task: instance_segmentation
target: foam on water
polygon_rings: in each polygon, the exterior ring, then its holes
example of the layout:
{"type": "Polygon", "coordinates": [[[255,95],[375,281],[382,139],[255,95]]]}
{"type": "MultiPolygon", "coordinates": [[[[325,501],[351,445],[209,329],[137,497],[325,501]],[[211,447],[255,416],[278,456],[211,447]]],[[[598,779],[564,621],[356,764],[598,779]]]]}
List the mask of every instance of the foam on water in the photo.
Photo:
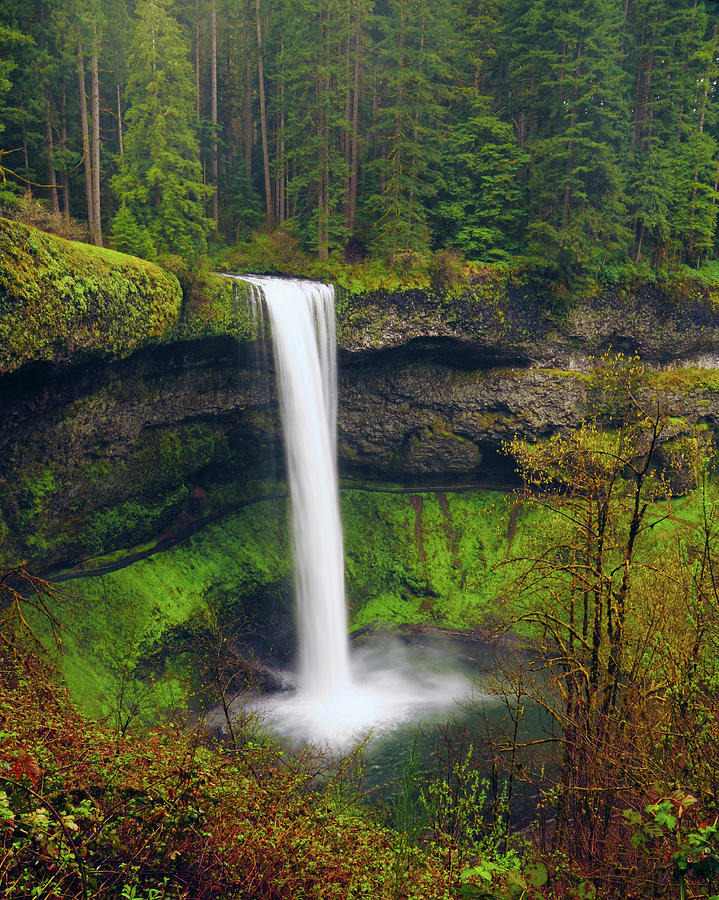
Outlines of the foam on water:
{"type": "MultiPolygon", "coordinates": [[[[397,640],[380,640],[354,650],[351,656],[351,679],[347,687],[318,698],[302,690],[302,686],[265,697],[255,705],[256,712],[282,737],[299,743],[317,743],[341,750],[349,748],[371,731],[374,736],[380,736],[402,724],[414,721],[431,721],[473,693],[472,680],[460,670],[452,654],[432,649],[406,645],[397,640]]],[[[291,673],[286,673],[286,682],[291,688],[293,681],[291,673]]]]}

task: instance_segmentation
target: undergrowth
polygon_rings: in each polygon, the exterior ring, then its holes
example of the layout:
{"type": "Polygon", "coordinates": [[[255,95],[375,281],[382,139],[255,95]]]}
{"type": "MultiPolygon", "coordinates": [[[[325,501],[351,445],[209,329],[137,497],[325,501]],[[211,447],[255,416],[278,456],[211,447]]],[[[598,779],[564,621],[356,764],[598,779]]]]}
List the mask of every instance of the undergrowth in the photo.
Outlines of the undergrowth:
{"type": "Polygon", "coordinates": [[[29,654],[19,658],[5,650],[0,657],[0,782],[0,895],[9,898],[33,897],[182,898],[236,897],[277,898],[391,897],[450,898],[449,876],[438,855],[416,853],[413,865],[405,867],[400,895],[396,893],[395,842],[392,833],[356,809],[353,796],[338,790],[337,776],[317,789],[316,771],[304,758],[289,761],[272,745],[247,744],[238,752],[205,746],[198,733],[167,724],[144,736],[122,738],[80,717],[41,660],[29,654]]]}

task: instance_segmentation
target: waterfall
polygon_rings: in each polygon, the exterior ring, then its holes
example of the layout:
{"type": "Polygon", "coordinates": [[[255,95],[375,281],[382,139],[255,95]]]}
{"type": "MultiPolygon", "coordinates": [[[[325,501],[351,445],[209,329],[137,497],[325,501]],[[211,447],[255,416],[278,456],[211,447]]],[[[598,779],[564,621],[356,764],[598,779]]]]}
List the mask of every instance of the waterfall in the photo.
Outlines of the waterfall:
{"type": "Polygon", "coordinates": [[[243,276],[256,290],[269,315],[280,402],[291,504],[291,522],[299,635],[300,689],[317,700],[345,693],[350,684],[350,672],[344,580],[344,556],[340,517],[336,449],[337,381],[334,287],[316,282],[243,276]]]}
{"type": "Polygon", "coordinates": [[[339,505],[336,446],[337,387],[334,288],[315,282],[252,276],[231,276],[250,283],[253,291],[253,316],[263,332],[265,308],[269,317],[282,420],[291,505],[291,523],[299,636],[299,673],[296,680],[290,672],[288,682],[298,688],[261,698],[254,707],[269,718],[277,732],[292,740],[319,741],[333,748],[347,747],[368,730],[377,733],[412,719],[434,715],[450,707],[456,697],[468,696],[472,686],[464,675],[445,670],[425,654],[418,665],[404,645],[386,640],[355,649],[350,662],[344,583],[344,555],[339,505]]]}

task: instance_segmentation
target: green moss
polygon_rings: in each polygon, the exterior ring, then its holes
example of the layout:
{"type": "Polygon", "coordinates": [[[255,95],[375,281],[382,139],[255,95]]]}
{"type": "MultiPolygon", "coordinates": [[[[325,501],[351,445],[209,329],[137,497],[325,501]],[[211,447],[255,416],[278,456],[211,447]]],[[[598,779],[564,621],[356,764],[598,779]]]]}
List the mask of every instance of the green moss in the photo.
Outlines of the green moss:
{"type": "Polygon", "coordinates": [[[23,503],[18,523],[22,529],[33,525],[35,520],[42,518],[49,502],[58,488],[51,467],[43,467],[31,474],[27,474],[22,480],[23,503]]]}
{"type": "Polygon", "coordinates": [[[487,616],[489,604],[501,593],[502,575],[493,569],[504,553],[509,512],[506,496],[496,492],[397,494],[351,490],[344,493],[342,499],[348,596],[354,628],[373,623],[432,623],[449,627],[469,627],[487,616]]]}
{"type": "Polygon", "coordinates": [[[181,289],[177,279],[151,263],[111,251],[55,237],[19,223],[0,218],[0,374],[11,372],[28,362],[64,362],[89,355],[124,357],[142,346],[163,340],[173,329],[181,310],[181,289]]]}
{"type": "Polygon", "coordinates": [[[337,306],[339,344],[350,346],[359,341],[364,348],[377,348],[408,340],[456,331],[464,337],[483,340],[519,342],[538,339],[540,332],[535,323],[541,307],[537,303],[535,288],[517,271],[498,267],[484,269],[472,284],[445,286],[437,290],[420,287],[397,286],[393,289],[372,290],[360,293],[341,292],[337,306]]]}
{"type": "Polygon", "coordinates": [[[189,492],[186,486],[182,485],[155,504],[147,504],[134,500],[123,503],[116,507],[101,511],[95,515],[79,537],[80,545],[85,552],[99,554],[109,547],[115,547],[123,543],[132,543],[139,538],[159,531],[162,526],[167,524],[168,512],[171,517],[187,497],[189,492]]]}
{"type": "MultiPolygon", "coordinates": [[[[67,582],[66,591],[72,598],[58,612],[64,623],[62,666],[73,695],[84,710],[94,715],[110,715],[117,706],[120,692],[129,686],[146,660],[164,658],[156,677],[165,678],[164,657],[177,655],[172,638],[202,619],[210,603],[219,597],[226,608],[239,610],[244,601],[265,591],[276,597],[276,586],[290,577],[284,501],[264,501],[238,512],[203,530],[169,551],[157,554],[102,577],[83,577],[67,582]]],[[[170,680],[176,682],[179,673],[169,666],[170,680]]]]}
{"type": "Polygon", "coordinates": [[[249,480],[242,475],[248,465],[241,448],[232,447],[220,423],[200,421],[142,431],[137,446],[131,447],[119,461],[116,448],[96,448],[91,452],[98,457],[88,463],[75,459],[31,464],[17,471],[15,483],[0,485],[0,508],[8,537],[0,546],[0,564],[9,567],[26,558],[37,568],[68,558],[95,556],[149,540],[188,512],[188,497],[199,481],[203,487],[201,497],[208,507],[227,505],[263,493],[248,488],[249,480]]]}
{"type": "MultiPolygon", "coordinates": [[[[193,635],[211,606],[227,617],[255,623],[259,633],[274,635],[273,616],[289,617],[288,598],[291,575],[285,499],[260,501],[214,522],[180,544],[102,577],[83,576],[68,583],[73,599],[59,613],[67,624],[62,664],[72,692],[84,709],[95,714],[110,714],[130,680],[148,672],[173,689],[167,696],[178,696],[193,635]]],[[[561,539],[567,524],[563,518],[537,506],[515,507],[512,495],[489,491],[402,493],[345,489],[341,498],[345,545],[346,586],[352,630],[371,625],[432,624],[442,627],[469,628],[493,620],[516,608],[511,586],[521,563],[508,562],[511,558],[530,559],[549,541],[561,539]]],[[[694,500],[673,503],[673,517],[664,521],[665,507],[657,511],[658,524],[647,537],[652,546],[676,539],[677,531],[698,518],[694,500]]]]}
{"type": "Polygon", "coordinates": [[[693,391],[719,391],[719,369],[678,368],[669,371],[649,373],[644,375],[649,385],[659,390],[675,390],[685,394],[693,391]]]}
{"type": "MultiPolygon", "coordinates": [[[[67,625],[62,665],[72,692],[87,712],[109,714],[117,703],[119,692],[152,660],[156,677],[165,678],[166,662],[184,652],[183,636],[204,618],[210,603],[220,603],[226,614],[267,623],[281,606],[285,616],[291,573],[284,499],[258,502],[211,524],[179,545],[101,577],[79,577],[66,585],[73,598],[60,613],[67,625]]],[[[449,627],[471,627],[490,615],[506,581],[505,571],[495,565],[505,557],[510,506],[506,495],[490,492],[398,494],[352,489],[342,493],[342,511],[345,535],[346,581],[353,629],[369,624],[433,623],[449,627]]],[[[179,678],[177,668],[169,667],[171,678],[179,678]]]]}
{"type": "Polygon", "coordinates": [[[184,284],[184,302],[182,314],[175,333],[175,338],[179,340],[194,340],[216,336],[230,336],[240,340],[253,340],[257,338],[257,326],[251,314],[251,288],[247,283],[210,273],[200,272],[188,276],[184,284]]]}

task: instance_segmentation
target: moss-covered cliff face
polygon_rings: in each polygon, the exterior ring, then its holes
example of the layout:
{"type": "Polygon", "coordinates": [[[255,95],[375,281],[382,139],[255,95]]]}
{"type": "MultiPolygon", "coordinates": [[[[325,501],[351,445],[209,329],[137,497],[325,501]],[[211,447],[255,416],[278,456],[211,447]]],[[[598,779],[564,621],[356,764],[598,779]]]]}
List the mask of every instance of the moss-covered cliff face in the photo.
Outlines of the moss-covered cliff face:
{"type": "MultiPolygon", "coordinates": [[[[250,499],[280,492],[283,461],[272,372],[266,370],[245,284],[221,276],[198,273],[183,283],[149,263],[50,236],[4,219],[0,223],[0,533],[0,567],[25,559],[45,570],[174,535],[250,499]]],[[[702,423],[709,444],[719,423],[719,315],[714,294],[699,282],[633,285],[579,300],[570,310],[552,310],[536,286],[519,274],[487,270],[476,283],[434,292],[414,291],[341,296],[337,307],[340,354],[339,452],[342,471],[358,479],[420,485],[503,484],[511,477],[512,463],[502,453],[503,442],[519,433],[532,440],[575,426],[591,409],[591,373],[598,354],[608,347],[639,353],[649,367],[645,389],[660,387],[676,420],[671,440],[681,441],[691,423],[702,423]]]]}
{"type": "Polygon", "coordinates": [[[489,269],[476,283],[433,291],[414,290],[342,295],[338,305],[338,338],[340,347],[352,355],[400,349],[442,357],[456,366],[526,366],[572,370],[593,368],[593,359],[609,349],[639,356],[650,365],[719,366],[719,289],[691,277],[649,283],[641,280],[577,298],[563,309],[555,306],[541,286],[521,274],[489,269]]]}
{"type": "MultiPolygon", "coordinates": [[[[450,286],[433,290],[375,291],[341,294],[338,304],[338,339],[340,348],[353,357],[397,349],[447,358],[454,366],[520,365],[559,369],[591,368],[591,358],[610,348],[640,355],[647,363],[719,366],[719,289],[688,275],[660,282],[635,281],[578,298],[565,308],[556,308],[546,293],[546,288],[521,272],[488,268],[470,284],[450,286]]],[[[186,277],[182,287],[175,276],[144,260],[52,236],[26,225],[0,218],[0,376],[37,362],[65,368],[92,359],[119,360],[145,347],[223,337],[246,342],[258,338],[248,302],[250,288],[242,282],[202,271],[186,277]]]]}
{"type": "Polygon", "coordinates": [[[82,243],[64,240],[20,223],[0,218],[0,376],[32,364],[45,364],[56,368],[76,365],[92,359],[120,360],[143,348],[159,344],[217,336],[251,339],[255,334],[245,299],[246,290],[240,283],[209,274],[194,276],[183,291],[177,278],[153,264],[134,257],[82,243]]]}
{"type": "MultiPolygon", "coordinates": [[[[293,641],[282,451],[271,359],[263,348],[243,283],[202,272],[183,282],[146,262],[57,239],[0,219],[0,570],[27,559],[37,572],[78,565],[94,570],[102,554],[105,574],[68,581],[64,665],[76,694],[95,710],[116,711],[123,703],[148,702],[152,692],[128,699],[127,690],[146,691],[135,675],[161,677],[166,706],[219,623],[256,635],[238,649],[285,663],[293,641]],[[115,570],[113,561],[129,556],[136,562],[115,570]]],[[[520,275],[488,270],[477,283],[436,292],[411,291],[340,296],[337,315],[340,355],[338,446],[345,487],[342,500],[348,593],[353,627],[409,622],[468,628],[492,615],[503,595],[510,569],[496,565],[522,533],[523,513],[511,516],[505,488],[514,474],[502,444],[519,433],[530,441],[573,428],[596,409],[595,359],[608,348],[639,354],[647,366],[641,391],[660,392],[673,420],[660,449],[681,490],[687,442],[699,438],[712,453],[719,430],[719,312],[713,292],[699,283],[636,285],[579,300],[565,311],[551,309],[536,287],[520,275]],[[480,484],[493,490],[447,490],[480,484]]]]}
{"type": "MultiPolygon", "coordinates": [[[[385,356],[358,364],[347,363],[340,373],[339,454],[346,471],[369,476],[413,480],[505,482],[513,470],[512,461],[503,453],[503,445],[517,434],[534,441],[575,427],[586,417],[597,413],[591,372],[530,368],[457,369],[446,362],[385,356]]],[[[719,430],[719,370],[681,368],[665,372],[646,372],[642,389],[646,398],[658,397],[675,419],[664,440],[674,440],[700,423],[710,437],[719,430]]]]}
{"type": "MultiPolygon", "coordinates": [[[[202,654],[212,655],[213,622],[221,622],[225,634],[242,634],[232,643],[236,652],[286,667],[294,655],[295,631],[291,602],[292,588],[285,499],[254,503],[210,525],[178,545],[110,573],[74,579],[63,585],[68,599],[58,614],[67,626],[63,636],[63,666],[74,695],[90,713],[114,715],[123,704],[156,702],[152,682],[161,681],[160,702],[168,704],[180,698],[188,673],[202,667],[202,654]]],[[[509,501],[505,494],[484,491],[449,494],[443,492],[407,493],[370,492],[354,489],[343,491],[341,501],[345,535],[347,591],[352,628],[417,623],[468,629],[491,615],[506,583],[508,571],[494,566],[505,556],[511,535],[509,501]]]]}
{"type": "Polygon", "coordinates": [[[110,365],[80,369],[47,383],[14,377],[0,381],[0,535],[3,539],[0,565],[27,558],[48,568],[150,540],[169,528],[182,527],[195,518],[272,488],[252,486],[271,476],[274,456],[281,460],[281,448],[275,453],[275,421],[268,383],[253,366],[251,353],[240,354],[234,341],[198,345],[180,344],[110,365]]]}
{"type": "Polygon", "coordinates": [[[138,348],[161,339],[178,319],[182,304],[182,292],[176,278],[153,265],[129,256],[53,237],[18,223],[0,219],[0,373],[7,374],[30,362],[73,364],[96,354],[111,358],[127,356],[138,348]]]}

